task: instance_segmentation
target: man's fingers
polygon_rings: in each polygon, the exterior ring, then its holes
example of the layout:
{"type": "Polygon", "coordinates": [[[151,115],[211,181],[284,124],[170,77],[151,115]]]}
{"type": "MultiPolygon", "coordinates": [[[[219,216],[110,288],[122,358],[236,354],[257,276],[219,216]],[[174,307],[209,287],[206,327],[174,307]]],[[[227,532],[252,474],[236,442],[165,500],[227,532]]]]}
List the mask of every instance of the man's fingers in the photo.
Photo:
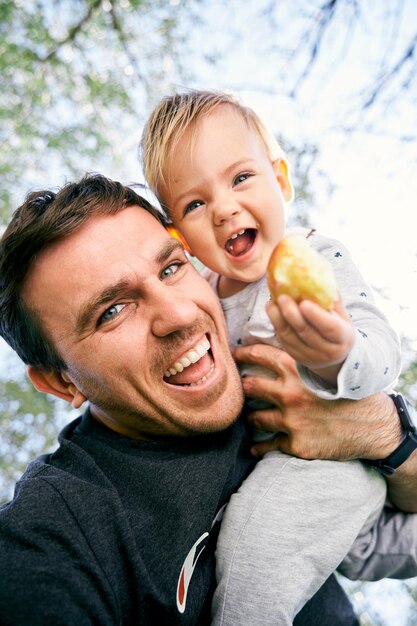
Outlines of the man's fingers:
{"type": "Polygon", "coordinates": [[[281,385],[279,376],[275,379],[266,378],[265,376],[246,376],[242,378],[242,383],[244,391],[246,397],[261,400],[267,403],[275,405],[279,404],[280,398],[280,391],[281,385]]]}
{"type": "Polygon", "coordinates": [[[260,365],[274,372],[278,375],[282,375],[286,369],[290,369],[295,372],[295,365],[293,359],[285,352],[273,346],[262,344],[257,344],[249,346],[239,346],[234,349],[233,354],[235,361],[239,364],[243,364],[243,363],[260,365]]]}
{"type": "Polygon", "coordinates": [[[273,451],[280,451],[286,453],[289,445],[289,438],[287,434],[283,433],[277,433],[273,440],[258,443],[251,448],[251,454],[255,457],[259,457],[263,456],[267,453],[273,451]]]}
{"type": "Polygon", "coordinates": [[[283,424],[282,414],[278,406],[273,408],[254,411],[248,415],[248,421],[251,425],[259,430],[269,432],[276,432],[280,431],[285,432],[283,424]]]}

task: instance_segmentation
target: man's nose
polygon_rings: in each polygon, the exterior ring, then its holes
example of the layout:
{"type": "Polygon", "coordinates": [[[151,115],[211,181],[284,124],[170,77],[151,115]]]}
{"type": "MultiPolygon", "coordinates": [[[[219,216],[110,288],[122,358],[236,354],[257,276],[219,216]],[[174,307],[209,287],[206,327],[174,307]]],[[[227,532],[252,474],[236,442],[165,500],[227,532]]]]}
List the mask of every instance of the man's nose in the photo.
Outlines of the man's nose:
{"type": "Polygon", "coordinates": [[[153,308],[152,331],[156,336],[163,337],[182,329],[188,328],[194,324],[198,316],[198,306],[186,293],[186,289],[175,286],[165,286],[162,282],[160,287],[154,295],[153,302],[153,308]]]}

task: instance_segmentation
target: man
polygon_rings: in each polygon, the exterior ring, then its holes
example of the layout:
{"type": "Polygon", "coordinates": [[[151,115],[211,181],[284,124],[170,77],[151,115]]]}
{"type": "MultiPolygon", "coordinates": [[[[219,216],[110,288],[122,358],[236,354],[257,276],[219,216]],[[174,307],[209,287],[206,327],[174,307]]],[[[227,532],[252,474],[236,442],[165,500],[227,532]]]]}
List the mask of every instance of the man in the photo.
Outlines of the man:
{"type": "MultiPolygon", "coordinates": [[[[224,321],[215,294],[188,262],[180,244],[168,235],[157,212],[131,190],[96,174],[64,187],[57,195],[47,191],[30,195],[14,216],[0,243],[1,333],[28,366],[29,377],[39,390],[66,399],[77,409],[88,400],[87,412],[64,429],[57,452],[32,462],[17,486],[14,500],[0,510],[0,612],[2,625],[89,624],[208,624],[214,580],[214,548],[223,506],[253,466],[242,421],[237,419],[242,403],[242,387],[228,347],[224,321]]],[[[289,418],[292,404],[300,420],[314,409],[320,420],[324,409],[307,392],[298,393],[295,372],[278,355],[258,348],[241,351],[240,358],[262,360],[280,375],[276,385],[248,379],[245,383],[247,393],[265,397],[282,408],[275,416],[281,427],[271,423],[272,412],[263,416],[269,426],[288,433],[288,446],[308,456],[311,452],[297,442],[297,424],[292,438],[289,418]]],[[[360,416],[362,433],[371,422],[369,445],[335,443],[329,456],[383,458],[397,445],[401,430],[391,401],[382,395],[361,406],[370,419],[360,416]],[[379,431],[372,430],[377,415],[379,431]]],[[[296,624],[352,624],[356,622],[333,578],[297,617],[296,624]]],[[[408,460],[394,487],[407,507],[416,505],[411,496],[417,472],[412,458],[408,460]]],[[[311,453],[326,456],[328,449],[314,449],[322,435],[313,436],[311,453]]],[[[353,412],[340,406],[339,429],[353,412]]]]}

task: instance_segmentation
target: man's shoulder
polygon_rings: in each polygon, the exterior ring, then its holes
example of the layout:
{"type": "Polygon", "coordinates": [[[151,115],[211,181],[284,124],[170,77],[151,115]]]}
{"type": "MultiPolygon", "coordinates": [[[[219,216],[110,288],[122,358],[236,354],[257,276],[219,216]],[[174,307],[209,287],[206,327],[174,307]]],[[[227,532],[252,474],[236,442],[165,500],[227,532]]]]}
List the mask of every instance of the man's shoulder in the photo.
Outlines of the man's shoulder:
{"type": "Polygon", "coordinates": [[[107,621],[100,597],[107,597],[106,606],[117,607],[120,600],[113,600],[117,592],[124,599],[124,566],[122,554],[126,554],[131,545],[120,548],[128,535],[117,498],[97,480],[97,475],[82,479],[73,469],[72,457],[68,467],[52,464],[50,456],[39,458],[31,464],[17,484],[12,500],[0,508],[0,569],[8,574],[0,587],[0,612],[6,624],[30,624],[59,623],[59,615],[66,614],[69,623],[75,623],[85,617],[85,607],[88,602],[103,624],[116,623],[113,617],[107,621]]]}
{"type": "Polygon", "coordinates": [[[5,533],[8,526],[18,520],[19,527],[28,529],[35,526],[40,526],[44,523],[50,525],[54,523],[63,528],[68,518],[75,519],[81,518],[87,501],[89,508],[106,509],[106,500],[112,500],[106,496],[111,490],[111,485],[90,456],[83,450],[69,441],[63,441],[57,450],[50,454],[42,455],[30,464],[16,484],[13,497],[10,501],[0,508],[0,527],[5,533]]]}
{"type": "Polygon", "coordinates": [[[128,534],[120,500],[108,480],[90,458],[78,449],[66,451],[68,444],[62,444],[54,454],[41,456],[30,464],[16,485],[13,497],[10,501],[0,507],[0,563],[6,564],[11,568],[15,567],[14,561],[24,556],[24,545],[31,545],[31,558],[34,563],[45,559],[56,562],[60,553],[65,552],[67,564],[73,561],[71,554],[77,554],[80,561],[94,554],[94,560],[103,561],[110,550],[112,542],[117,543],[117,535],[128,534]],[[106,533],[100,530],[106,526],[106,533]]]}

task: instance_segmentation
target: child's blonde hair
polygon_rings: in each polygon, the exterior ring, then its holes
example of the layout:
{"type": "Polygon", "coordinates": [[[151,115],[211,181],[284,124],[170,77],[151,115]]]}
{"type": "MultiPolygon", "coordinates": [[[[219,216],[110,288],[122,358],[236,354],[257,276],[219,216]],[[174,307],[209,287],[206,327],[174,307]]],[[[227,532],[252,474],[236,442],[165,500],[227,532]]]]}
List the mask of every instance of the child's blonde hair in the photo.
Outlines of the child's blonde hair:
{"type": "Polygon", "coordinates": [[[225,104],[233,107],[242,117],[245,121],[260,137],[266,148],[269,158],[273,161],[279,158],[285,158],[284,152],[275,138],[266,128],[256,113],[250,108],[242,105],[236,97],[225,92],[189,90],[183,93],[179,93],[163,98],[159,104],[152,113],[144,129],[141,142],[141,146],[144,174],[148,184],[159,200],[161,187],[169,187],[169,182],[167,174],[167,166],[170,162],[178,143],[188,128],[194,131],[198,120],[213,111],[217,106],[225,104]]]}

